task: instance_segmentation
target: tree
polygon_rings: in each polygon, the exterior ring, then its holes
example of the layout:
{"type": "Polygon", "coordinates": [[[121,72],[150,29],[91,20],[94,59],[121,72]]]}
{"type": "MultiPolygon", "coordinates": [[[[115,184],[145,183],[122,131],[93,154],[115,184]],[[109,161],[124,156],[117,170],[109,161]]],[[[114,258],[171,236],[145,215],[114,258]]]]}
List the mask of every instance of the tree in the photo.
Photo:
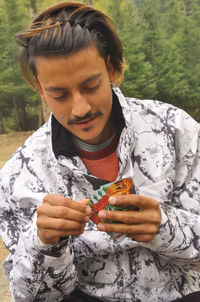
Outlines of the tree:
{"type": "Polygon", "coordinates": [[[0,133],[4,133],[5,131],[5,116],[8,116],[9,114],[9,106],[8,101],[6,98],[6,94],[8,87],[5,82],[4,79],[6,67],[5,58],[6,58],[5,45],[7,38],[5,32],[6,32],[6,28],[5,19],[3,11],[2,2],[0,5],[0,54],[1,52],[0,61],[0,133]]]}
{"type": "Polygon", "coordinates": [[[40,7],[39,6],[39,1],[37,0],[29,0],[30,6],[30,15],[31,19],[33,19],[35,15],[39,12],[40,7]]]}
{"type": "Polygon", "coordinates": [[[2,49],[0,63],[0,97],[1,119],[1,130],[4,132],[10,129],[14,129],[19,131],[24,130],[24,131],[36,128],[35,112],[30,108],[29,104],[33,107],[38,107],[38,100],[33,96],[33,92],[27,85],[22,77],[17,61],[17,46],[15,42],[15,35],[25,27],[29,19],[27,19],[29,7],[24,5],[23,0],[5,1],[5,0],[0,3],[0,22],[2,31],[0,31],[0,41],[2,41],[2,49]]]}
{"type": "Polygon", "coordinates": [[[141,19],[138,14],[138,10],[133,1],[127,0],[120,1],[118,0],[110,2],[109,13],[111,17],[118,26],[119,32],[124,48],[124,53],[126,66],[125,71],[124,81],[121,87],[124,93],[128,96],[132,96],[140,98],[143,97],[151,97],[155,95],[156,91],[156,86],[154,81],[152,81],[152,67],[151,62],[146,60],[145,55],[143,48],[141,19]]]}
{"type": "Polygon", "coordinates": [[[157,99],[171,103],[184,109],[194,116],[194,111],[195,102],[199,101],[199,70],[194,74],[194,69],[198,65],[199,39],[199,27],[193,20],[199,20],[198,10],[199,6],[198,1],[193,2],[181,0],[177,1],[173,0],[166,1],[158,0],[144,0],[138,4],[139,15],[145,22],[139,22],[143,25],[143,43],[145,56],[145,60],[151,63],[152,67],[152,76],[156,85],[157,94],[155,96],[157,99]],[[196,18],[192,13],[192,8],[195,6],[196,18]],[[185,2],[190,2],[187,8],[185,2]],[[194,35],[191,29],[195,32],[195,38],[194,35]],[[192,45],[192,51],[190,45],[192,45]],[[198,80],[196,76],[198,74],[198,80]]]}
{"type": "Polygon", "coordinates": [[[185,22],[184,33],[182,43],[184,46],[183,50],[183,54],[185,59],[184,64],[185,69],[185,73],[187,76],[189,88],[188,96],[185,99],[185,106],[191,115],[193,115],[196,119],[200,121],[200,55],[199,57],[200,51],[200,3],[198,0],[194,0],[190,1],[185,1],[186,13],[187,17],[185,22]]]}
{"type": "MultiPolygon", "coordinates": [[[[16,49],[12,40],[14,37],[14,30],[19,28],[17,24],[13,22],[19,19],[23,20],[17,8],[17,1],[3,1],[1,8],[2,12],[4,8],[6,12],[2,17],[1,21],[3,29],[3,32],[1,32],[1,39],[4,41],[2,53],[1,70],[2,68],[1,77],[1,90],[0,94],[1,100],[1,107],[2,105],[5,113],[5,101],[6,99],[10,106],[16,109],[15,112],[16,124],[17,130],[21,130],[18,122],[19,118],[19,112],[16,108],[16,97],[14,97],[14,92],[16,87],[16,83],[20,76],[19,71],[16,65],[16,49]],[[9,96],[9,101],[7,100],[9,96]]],[[[22,106],[21,102],[19,106],[22,106]]]]}
{"type": "MultiPolygon", "coordinates": [[[[126,64],[124,81],[121,88],[126,95],[142,98],[154,98],[172,103],[184,109],[200,121],[200,24],[200,0],[170,0],[166,1],[160,0],[84,0],[84,2],[108,14],[115,23],[123,43],[126,64]]],[[[14,41],[16,33],[25,29],[37,11],[55,3],[55,0],[1,0],[0,5],[0,121],[0,132],[5,132],[11,130],[23,130],[36,129],[42,122],[38,113],[42,112],[40,96],[28,87],[21,75],[17,62],[17,46],[14,41]]]]}
{"type": "Polygon", "coordinates": [[[87,0],[86,3],[91,6],[93,6],[93,0],[87,0]]]}

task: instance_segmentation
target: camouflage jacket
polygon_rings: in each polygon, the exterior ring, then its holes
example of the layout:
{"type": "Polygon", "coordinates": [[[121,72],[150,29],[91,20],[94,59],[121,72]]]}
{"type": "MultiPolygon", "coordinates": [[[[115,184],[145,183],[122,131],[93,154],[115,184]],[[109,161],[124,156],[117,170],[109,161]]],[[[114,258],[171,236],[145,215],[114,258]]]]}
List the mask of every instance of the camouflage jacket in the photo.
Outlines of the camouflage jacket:
{"type": "Polygon", "coordinates": [[[200,289],[200,125],[182,110],[165,103],[149,100],[140,100],[124,97],[118,88],[114,88],[115,102],[120,102],[118,114],[123,122],[117,150],[120,166],[118,178],[131,177],[135,185],[136,193],[152,197],[159,201],[162,217],[160,228],[153,240],[148,243],[140,243],[126,237],[122,242],[118,242],[106,233],[98,231],[95,224],[91,221],[86,225],[85,232],[80,236],[69,237],[53,245],[42,243],[37,236],[36,217],[36,210],[45,195],[51,193],[57,193],[77,201],[90,196],[100,180],[90,175],[75,150],[68,132],[66,139],[60,138],[61,132],[65,135],[66,130],[55,126],[55,120],[52,115],[48,122],[33,134],[15,153],[0,172],[0,231],[3,240],[10,253],[4,263],[4,269],[9,280],[14,302],[63,301],[76,287],[88,294],[107,302],[117,301],[148,302],[168,302],[189,293],[200,289]]]}

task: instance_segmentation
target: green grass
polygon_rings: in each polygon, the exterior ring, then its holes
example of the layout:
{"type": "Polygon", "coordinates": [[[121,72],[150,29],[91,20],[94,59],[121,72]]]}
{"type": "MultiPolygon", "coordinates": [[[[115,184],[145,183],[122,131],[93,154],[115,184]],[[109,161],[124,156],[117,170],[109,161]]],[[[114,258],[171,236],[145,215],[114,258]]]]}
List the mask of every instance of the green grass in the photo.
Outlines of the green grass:
{"type": "Polygon", "coordinates": [[[7,134],[0,134],[0,168],[2,168],[5,163],[18,147],[25,141],[27,137],[31,135],[32,132],[30,131],[26,132],[14,132],[7,134]]]}

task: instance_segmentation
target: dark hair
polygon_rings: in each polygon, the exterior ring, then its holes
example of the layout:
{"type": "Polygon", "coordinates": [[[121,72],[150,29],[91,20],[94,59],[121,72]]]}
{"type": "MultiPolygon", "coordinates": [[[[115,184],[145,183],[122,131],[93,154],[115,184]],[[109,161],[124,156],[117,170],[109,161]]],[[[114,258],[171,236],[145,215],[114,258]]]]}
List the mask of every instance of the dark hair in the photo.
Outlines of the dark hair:
{"type": "Polygon", "coordinates": [[[93,44],[97,47],[100,55],[107,63],[107,57],[110,56],[110,61],[113,67],[118,74],[118,83],[120,83],[123,77],[123,50],[121,42],[114,28],[112,21],[104,14],[102,12],[95,9],[82,3],[74,2],[62,2],[51,6],[38,14],[33,20],[29,28],[25,32],[17,33],[17,41],[20,46],[19,55],[19,61],[22,72],[25,78],[30,85],[35,87],[34,76],[37,76],[37,72],[35,66],[35,58],[38,56],[48,57],[53,56],[63,56],[70,55],[93,44]]]}

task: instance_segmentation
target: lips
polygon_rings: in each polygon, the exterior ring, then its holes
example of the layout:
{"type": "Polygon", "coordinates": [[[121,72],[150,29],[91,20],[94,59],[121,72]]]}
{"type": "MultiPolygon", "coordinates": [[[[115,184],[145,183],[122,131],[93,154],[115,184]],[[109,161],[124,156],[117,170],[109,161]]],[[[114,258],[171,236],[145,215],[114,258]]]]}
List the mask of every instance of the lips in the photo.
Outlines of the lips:
{"type": "Polygon", "coordinates": [[[81,128],[88,128],[92,126],[95,121],[96,117],[95,115],[94,117],[87,120],[84,120],[80,122],[76,122],[75,124],[81,128]]]}
{"type": "Polygon", "coordinates": [[[101,116],[103,114],[99,111],[96,111],[98,112],[91,114],[93,113],[89,113],[87,114],[83,117],[77,117],[73,120],[69,120],[68,123],[68,125],[74,125],[78,126],[78,127],[83,129],[84,128],[86,129],[92,126],[95,121],[97,117],[101,116]]]}

